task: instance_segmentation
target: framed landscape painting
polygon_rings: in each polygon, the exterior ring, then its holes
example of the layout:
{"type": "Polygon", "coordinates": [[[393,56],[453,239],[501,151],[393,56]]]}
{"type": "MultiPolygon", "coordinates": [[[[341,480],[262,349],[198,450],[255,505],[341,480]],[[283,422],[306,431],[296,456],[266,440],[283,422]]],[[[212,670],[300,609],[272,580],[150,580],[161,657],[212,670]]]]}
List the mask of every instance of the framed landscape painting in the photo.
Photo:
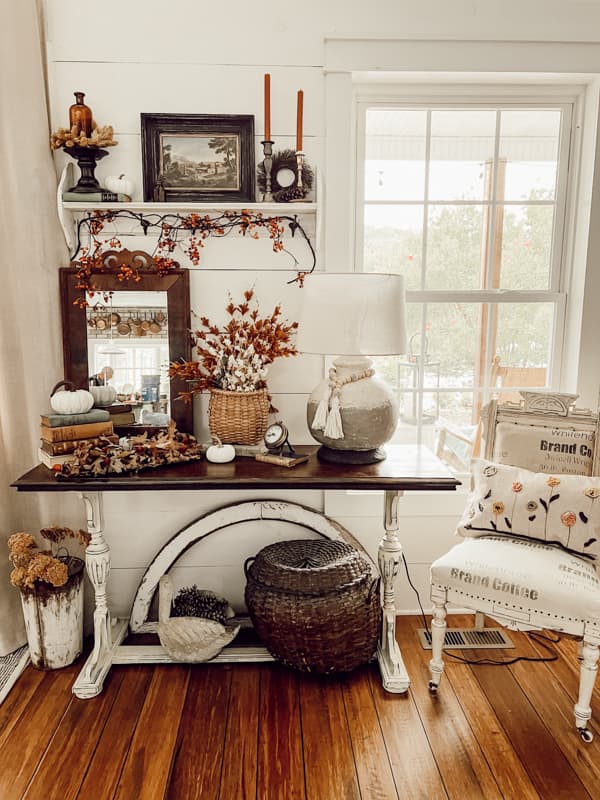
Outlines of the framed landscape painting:
{"type": "Polygon", "coordinates": [[[211,115],[151,114],[141,113],[141,128],[144,187],[144,201],[149,202],[255,202],[254,133],[254,117],[250,115],[211,115]]]}

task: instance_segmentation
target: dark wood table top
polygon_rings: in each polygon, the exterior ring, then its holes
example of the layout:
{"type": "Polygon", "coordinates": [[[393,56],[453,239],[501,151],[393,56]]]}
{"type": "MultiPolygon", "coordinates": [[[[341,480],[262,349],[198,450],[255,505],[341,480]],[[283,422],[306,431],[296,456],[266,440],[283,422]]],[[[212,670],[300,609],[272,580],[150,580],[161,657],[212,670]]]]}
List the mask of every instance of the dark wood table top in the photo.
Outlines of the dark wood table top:
{"type": "Polygon", "coordinates": [[[43,465],[36,466],[11,484],[19,491],[55,492],[76,491],[84,492],[103,491],[263,489],[311,489],[332,490],[336,489],[385,490],[455,490],[460,483],[427,447],[408,445],[386,446],[387,457],[383,462],[367,465],[341,465],[322,462],[316,456],[317,446],[299,446],[295,448],[299,454],[310,454],[309,461],[291,468],[259,462],[250,457],[239,457],[227,464],[214,464],[204,460],[156,468],[129,475],[116,475],[94,478],[60,479],[43,465]]]}

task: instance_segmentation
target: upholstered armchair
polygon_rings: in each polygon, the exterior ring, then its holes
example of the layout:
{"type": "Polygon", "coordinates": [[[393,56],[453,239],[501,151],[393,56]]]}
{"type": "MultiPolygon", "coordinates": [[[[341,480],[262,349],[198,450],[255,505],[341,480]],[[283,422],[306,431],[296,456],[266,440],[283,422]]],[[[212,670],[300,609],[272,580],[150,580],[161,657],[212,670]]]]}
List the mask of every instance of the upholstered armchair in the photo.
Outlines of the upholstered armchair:
{"type": "Polygon", "coordinates": [[[475,611],[476,627],[482,627],[484,614],[510,629],[524,631],[546,629],[579,639],[580,678],[578,699],[574,708],[576,728],[584,742],[592,742],[593,735],[586,725],[591,716],[590,702],[597,670],[600,639],[600,579],[595,568],[600,554],[600,480],[598,476],[598,414],[574,408],[577,396],[522,391],[522,401],[502,404],[492,401],[483,411],[484,457],[472,461],[472,490],[456,534],[463,540],[431,565],[431,596],[433,603],[430,692],[437,692],[444,667],[442,656],[446,630],[446,608],[448,603],[475,611]]]}

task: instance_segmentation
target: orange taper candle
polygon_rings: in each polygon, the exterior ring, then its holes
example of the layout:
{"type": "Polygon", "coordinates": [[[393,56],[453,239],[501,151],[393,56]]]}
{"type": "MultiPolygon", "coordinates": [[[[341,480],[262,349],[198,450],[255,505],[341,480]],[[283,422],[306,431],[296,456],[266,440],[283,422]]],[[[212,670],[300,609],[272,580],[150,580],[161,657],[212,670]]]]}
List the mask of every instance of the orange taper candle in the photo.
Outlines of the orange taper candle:
{"type": "Polygon", "coordinates": [[[264,111],[265,131],[264,135],[265,141],[270,141],[270,74],[266,73],[264,76],[264,111]]]}
{"type": "Polygon", "coordinates": [[[296,150],[301,152],[302,148],[302,139],[303,117],[303,91],[299,90],[297,94],[297,133],[296,150]]]}

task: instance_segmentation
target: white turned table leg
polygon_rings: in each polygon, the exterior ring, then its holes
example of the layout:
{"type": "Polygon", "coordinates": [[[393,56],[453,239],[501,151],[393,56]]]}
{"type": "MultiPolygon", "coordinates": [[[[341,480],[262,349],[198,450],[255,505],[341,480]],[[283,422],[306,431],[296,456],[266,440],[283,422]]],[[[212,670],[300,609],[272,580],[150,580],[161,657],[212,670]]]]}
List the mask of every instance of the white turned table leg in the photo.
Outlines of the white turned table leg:
{"type": "Polygon", "coordinates": [[[97,492],[88,492],[81,495],[85,505],[88,531],[91,535],[91,541],[85,552],[86,568],[94,589],[95,600],[94,619],[94,648],[73,686],[73,694],[82,699],[93,697],[101,692],[105,676],[111,667],[116,649],[125,636],[127,629],[127,623],[124,619],[113,630],[107,599],[107,582],[110,569],[110,551],[103,534],[102,495],[97,492]]]}
{"type": "Polygon", "coordinates": [[[398,503],[404,492],[395,490],[386,490],[384,520],[385,534],[379,545],[378,552],[378,560],[383,586],[382,619],[381,634],[377,654],[383,685],[387,691],[398,693],[407,692],[410,682],[395,636],[396,618],[394,583],[402,556],[402,547],[398,537],[398,503]]]}

